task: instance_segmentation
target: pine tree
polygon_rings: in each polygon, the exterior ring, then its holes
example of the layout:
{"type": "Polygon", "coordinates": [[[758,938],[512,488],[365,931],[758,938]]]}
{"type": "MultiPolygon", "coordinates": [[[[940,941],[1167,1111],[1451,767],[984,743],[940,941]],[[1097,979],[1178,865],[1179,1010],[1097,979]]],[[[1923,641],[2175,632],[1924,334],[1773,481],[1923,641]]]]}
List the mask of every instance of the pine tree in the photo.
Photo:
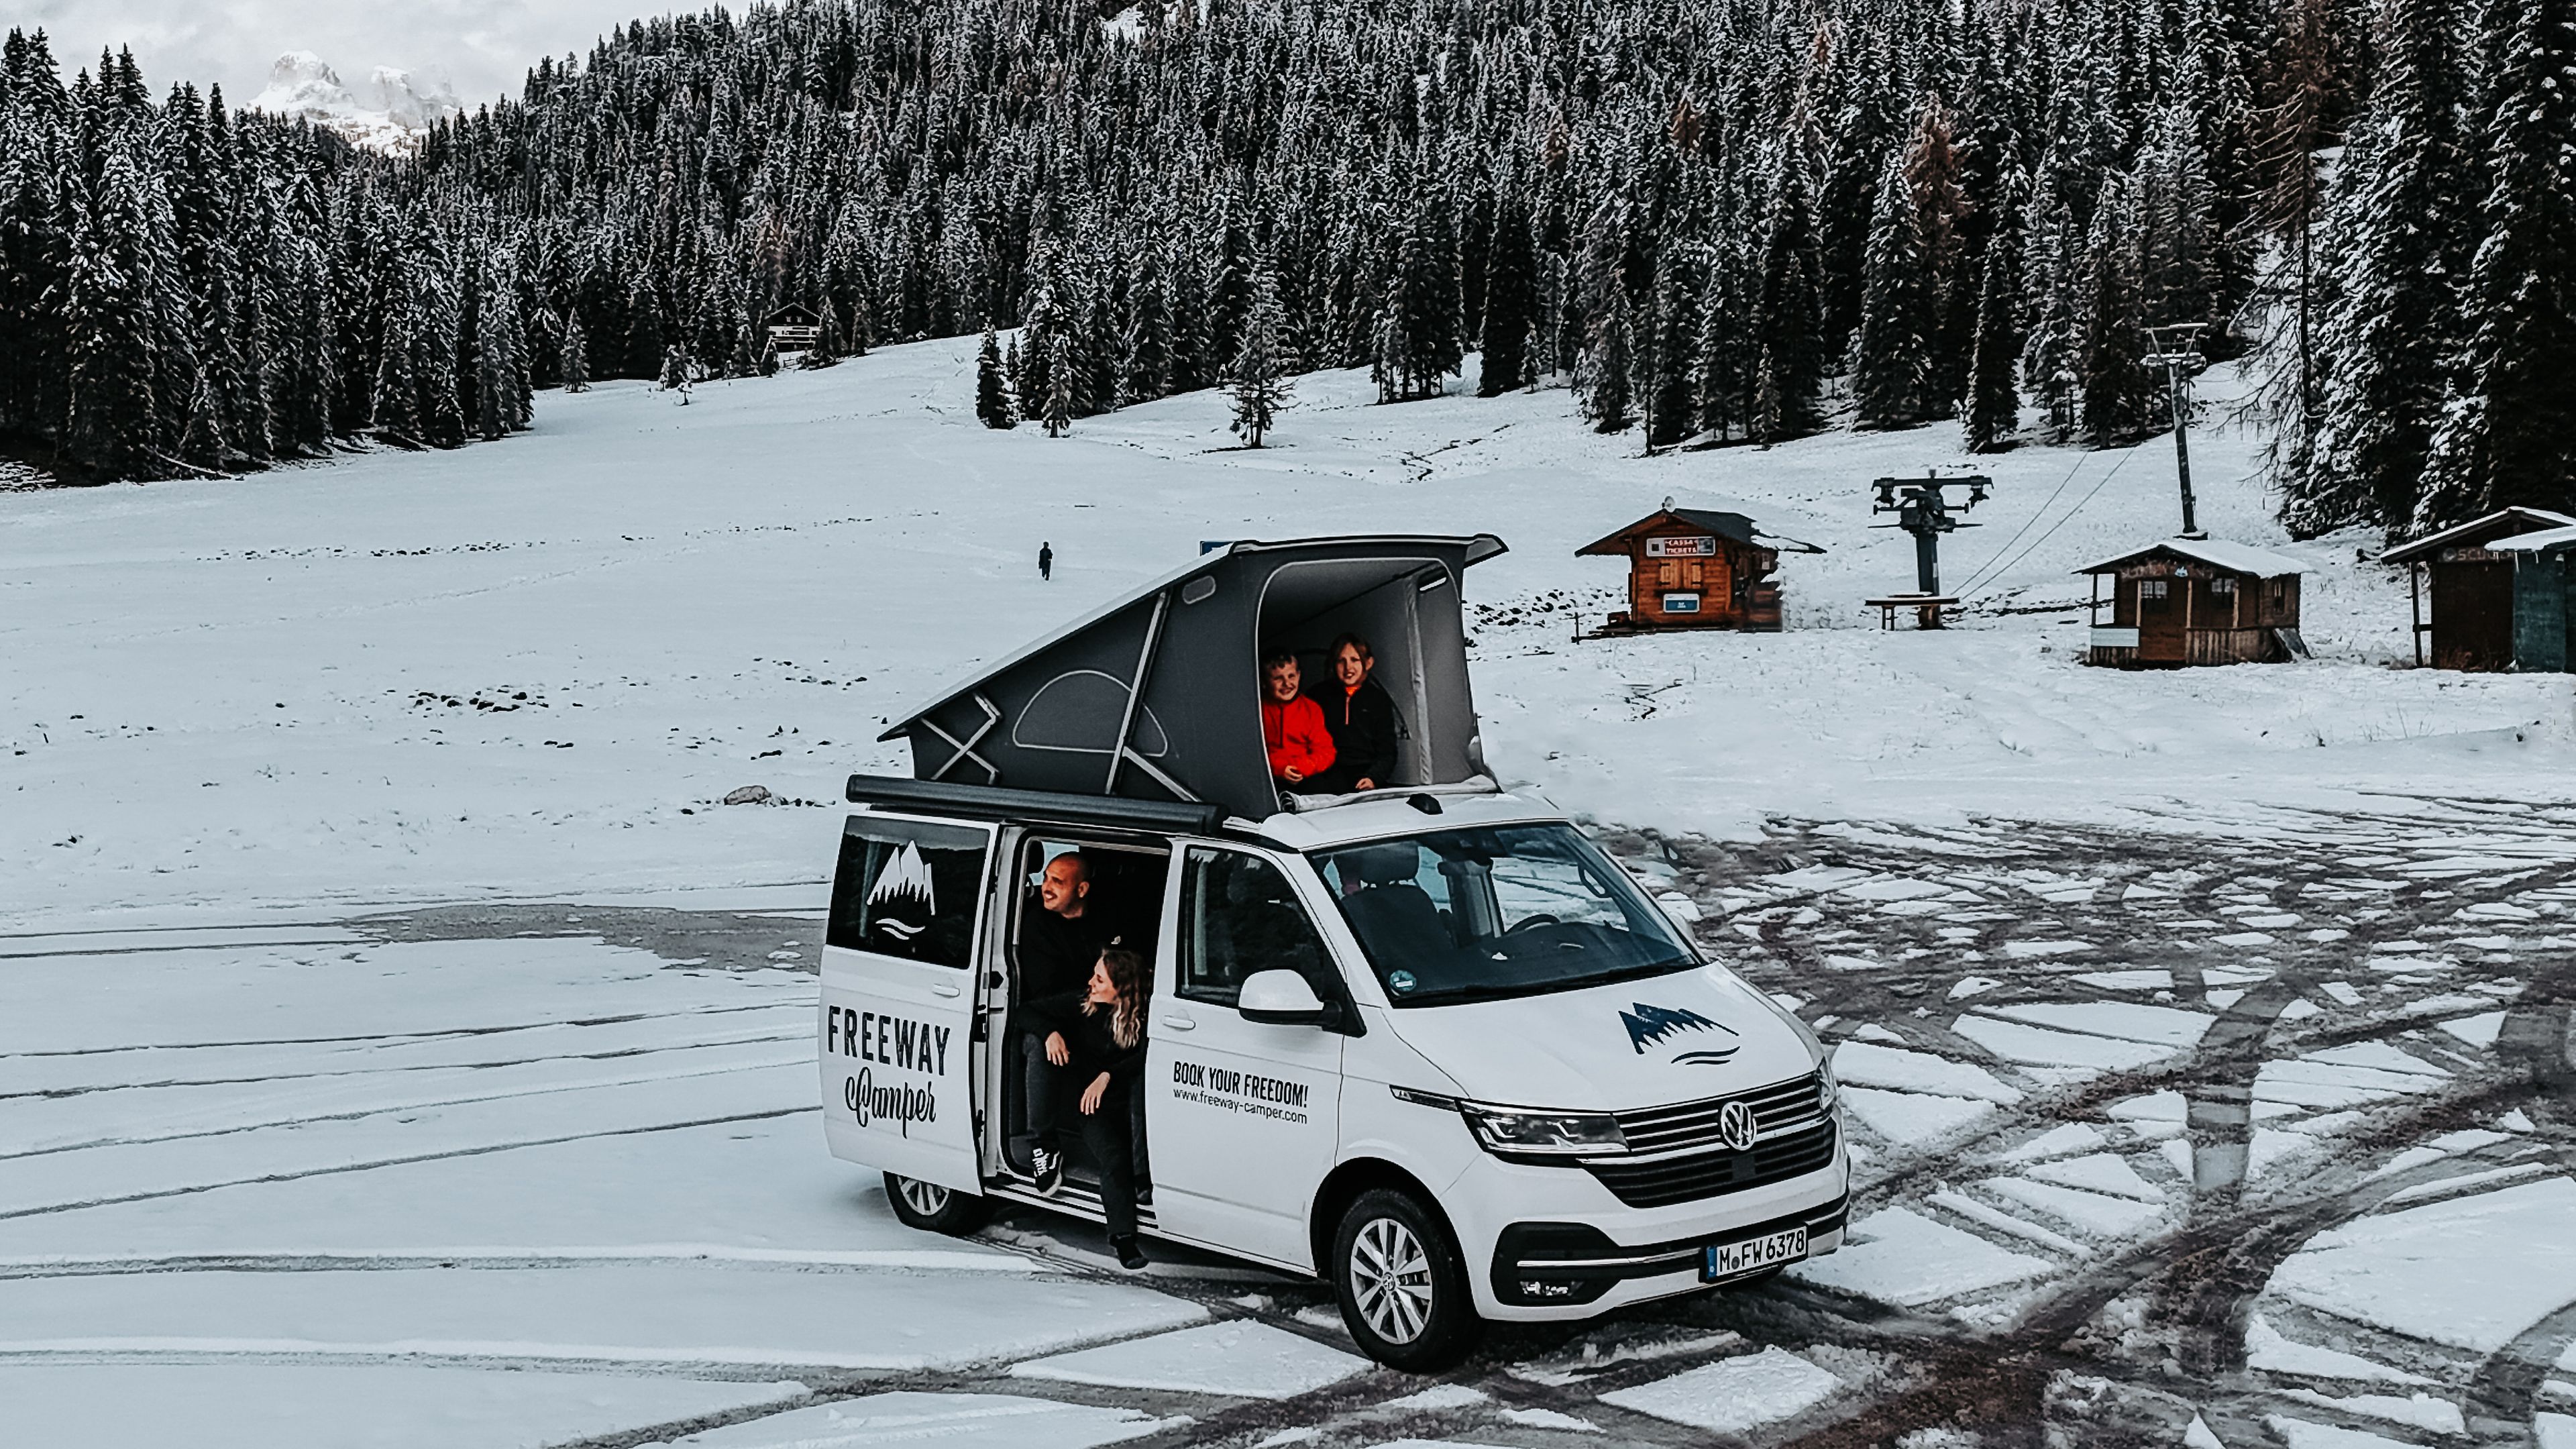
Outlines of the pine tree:
{"type": "Polygon", "coordinates": [[[1464,352],[1460,328],[1456,247],[1444,194],[1429,187],[1414,205],[1386,291],[1380,360],[1382,400],[1393,401],[1439,395],[1443,377],[1461,372],[1464,352]]]}
{"type": "Polygon", "coordinates": [[[146,212],[141,171],[120,145],[106,156],[89,206],[75,205],[63,317],[68,362],[66,451],[107,478],[159,476],[162,437],[159,342],[151,319],[150,289],[162,267],[146,212]]]}
{"type": "Polygon", "coordinates": [[[2479,213],[2483,234],[2465,288],[2474,325],[2465,350],[2457,396],[2434,441],[2424,490],[2414,524],[2423,531],[2515,504],[2566,511],[2576,503],[2576,358],[2576,83],[2576,0],[2498,0],[2487,9],[2491,30],[2484,43],[2495,59],[2483,142],[2488,189],[2479,213]]]}
{"type": "Polygon", "coordinates": [[[826,306],[818,309],[818,325],[816,342],[800,357],[799,367],[806,369],[818,369],[836,366],[841,359],[842,339],[833,308],[826,306]]]}
{"type": "Polygon", "coordinates": [[[1749,418],[1751,383],[1758,360],[1749,348],[1753,333],[1744,282],[1753,272],[1752,258],[1739,254],[1714,259],[1699,304],[1698,331],[1693,345],[1695,427],[1715,438],[1743,436],[1749,418]]]}
{"type": "Polygon", "coordinates": [[[2024,346],[2018,325],[2021,284],[2018,261],[2019,235],[2008,226],[1987,238],[1977,301],[1967,406],[1964,421],[1965,445],[1971,453],[2001,452],[2018,427],[2020,402],[2014,369],[2024,346]]]}
{"type": "Polygon", "coordinates": [[[1294,358],[1283,355],[1281,344],[1284,326],[1274,282],[1268,270],[1255,268],[1250,300],[1230,378],[1233,407],[1232,430],[1251,448],[1261,448],[1278,409],[1285,406],[1292,386],[1285,374],[1293,369],[1294,358]]]}
{"type": "Polygon", "coordinates": [[[996,335],[988,321],[982,336],[978,357],[976,412],[978,419],[988,428],[1005,430],[1015,427],[1016,423],[1006,389],[1003,366],[996,335]]]}
{"type": "Polygon", "coordinates": [[[1073,419],[1073,398],[1075,382],[1075,370],[1067,336],[1060,331],[1050,340],[1047,379],[1048,391],[1042,423],[1050,438],[1060,437],[1068,430],[1073,419]]]}
{"type": "Polygon", "coordinates": [[[655,289],[645,277],[639,275],[627,292],[626,358],[620,375],[647,380],[658,380],[669,343],[665,333],[664,310],[655,289]]]}
{"type": "Polygon", "coordinates": [[[2080,236],[2068,207],[2054,191],[2046,191],[2034,202],[2024,247],[2023,291],[2031,300],[2021,371],[2042,412],[2041,436],[2050,443],[2063,443],[2073,437],[2078,421],[2084,271],[2080,236]]]}
{"type": "Polygon", "coordinates": [[[2125,183],[2116,177],[2105,184],[2086,246],[2084,269],[2085,305],[2080,372],[2083,428],[2088,441],[2098,448],[2133,442],[2156,427],[2162,390],[2143,364],[2144,344],[2134,206],[2125,183]]]}
{"type": "Polygon", "coordinates": [[[1108,288],[1095,285],[1078,339],[1081,360],[1080,401],[1085,416],[1105,412],[1118,406],[1122,372],[1118,334],[1113,324],[1108,288]]]}
{"type": "Polygon", "coordinates": [[[1632,425],[1634,346],[1633,325],[1624,289],[1614,286],[1607,292],[1607,310],[1596,329],[1594,345],[1584,354],[1586,408],[1596,430],[1603,433],[1622,432],[1632,425]]]}
{"type": "Polygon", "coordinates": [[[1055,389],[1054,361],[1063,350],[1058,344],[1067,325],[1060,308],[1058,288],[1051,282],[1038,286],[1024,316],[1019,338],[1019,366],[1014,378],[1020,415],[1041,420],[1049,415],[1055,389]]]}
{"type": "Polygon", "coordinates": [[[1161,269],[1150,253],[1142,260],[1141,272],[1129,290],[1130,317],[1123,335],[1124,357],[1119,397],[1123,403],[1149,401],[1163,396],[1168,389],[1171,367],[1172,321],[1161,269]]]}
{"type": "Polygon", "coordinates": [[[1901,153],[1891,153],[1879,183],[1876,211],[1868,239],[1853,383],[1859,423],[1865,427],[1896,428],[1917,425],[1934,415],[1931,340],[1937,328],[1936,280],[1920,211],[1911,193],[1901,153]]]}
{"type": "Polygon", "coordinates": [[[1479,397],[1495,397],[1529,380],[1535,368],[1526,344],[1537,313],[1535,265],[1529,218],[1513,189],[1507,186],[1497,199],[1493,214],[1492,237],[1486,253],[1485,282],[1481,321],[1481,365],[1477,392],[1479,397]]]}
{"type": "Polygon", "coordinates": [[[2335,40],[2335,0],[2285,0],[2269,68],[2273,76],[2271,103],[2257,115],[2254,167],[2258,191],[2251,222],[2282,239],[2286,276],[2274,286],[2283,296],[2291,318],[2283,341],[2289,352],[2264,392],[2272,433],[2268,446],[2275,480],[2287,495],[2309,490],[2322,401],[2315,335],[2320,314],[2314,246],[2323,182],[2320,153],[2334,141],[2344,98],[2343,58],[2335,40]]]}
{"type": "Polygon", "coordinates": [[[1761,283],[1754,310],[1756,402],[1751,435],[1766,444],[1811,434],[1822,425],[1819,401],[1825,364],[1817,273],[1818,261],[1813,220],[1807,205],[1801,160],[1793,153],[1779,158],[1763,246],[1761,283]]]}
{"type": "Polygon", "coordinates": [[[421,390],[415,363],[417,315],[408,298],[398,298],[386,315],[378,367],[373,383],[370,414],[376,434],[383,439],[411,449],[424,446],[424,428],[419,409],[421,390]]]}
{"type": "Polygon", "coordinates": [[[1696,420],[1695,389],[1701,307],[1699,273],[1679,239],[1667,238],[1657,247],[1658,262],[1652,286],[1653,313],[1643,365],[1646,442],[1649,451],[1674,445],[1691,434],[1696,420]]]}
{"type": "Polygon", "coordinates": [[[561,353],[561,373],[563,390],[569,393],[587,392],[589,386],[588,345],[580,315],[577,310],[566,312],[561,353]]]}
{"type": "Polygon", "coordinates": [[[1906,192],[1916,212],[1927,290],[1924,345],[1927,372],[1921,401],[1925,417],[1949,416],[1965,391],[1979,276],[1966,268],[1971,256],[1966,233],[1972,208],[1963,184],[1963,164],[1956,135],[1958,118],[1936,94],[1920,106],[1903,161],[1906,192]]]}
{"type": "Polygon", "coordinates": [[[2431,0],[2394,0],[2382,11],[2381,56],[2369,116],[2355,131],[2329,189],[2328,252],[2338,281],[2322,328],[2318,467],[2284,482],[2283,520],[2302,537],[2365,521],[2399,531],[2411,523],[2462,345],[2463,290],[2477,227],[2476,175],[2459,123],[2465,104],[2461,38],[2450,6],[2431,0]]]}

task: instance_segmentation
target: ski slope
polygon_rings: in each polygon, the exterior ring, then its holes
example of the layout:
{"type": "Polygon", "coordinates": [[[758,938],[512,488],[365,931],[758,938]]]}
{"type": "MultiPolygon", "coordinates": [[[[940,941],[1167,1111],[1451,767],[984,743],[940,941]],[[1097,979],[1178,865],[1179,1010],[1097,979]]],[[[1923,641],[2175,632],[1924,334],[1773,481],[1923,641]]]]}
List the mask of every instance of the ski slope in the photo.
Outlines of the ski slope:
{"type": "Polygon", "coordinates": [[[1976,615],[1943,634],[1879,633],[1862,597],[1912,585],[1911,538],[1872,526],[1866,483],[1877,475],[1965,465],[1952,428],[1823,437],[1785,446],[1636,457],[1637,436],[1587,432],[1564,391],[1378,406],[1360,374],[1309,376],[1269,449],[1235,448],[1217,394],[1189,395],[1083,422],[1065,439],[975,425],[970,341],[891,347],[831,370],[701,387],[690,406],[634,383],[545,398],[535,432],[450,453],[371,453],[244,479],[0,495],[0,867],[12,881],[0,922],[90,926],[419,900],[687,893],[817,879],[833,810],[713,806],[741,784],[829,805],[849,771],[905,766],[875,735],[925,689],[1190,556],[1201,540],[1383,529],[1498,532],[1513,550],[1470,578],[1477,690],[1496,769],[1600,820],[1741,836],[1763,816],[2094,819],[2180,812],[2210,827],[2255,809],[2349,803],[2358,791],[2495,796],[2572,788],[2568,681],[2408,670],[2403,577],[2354,561],[2358,537],[2288,545],[2272,523],[2241,431],[2195,438],[2204,527],[2305,559],[2308,663],[2140,674],[2082,668],[2084,561],[2170,533],[2177,515],[2168,443],[2106,453],[2033,447],[1976,462],[1998,486],[1947,547],[1946,579],[1963,582],[2024,534],[1979,602],[2039,612],[1976,615]],[[1828,549],[1784,556],[1786,633],[1572,641],[1619,600],[1620,565],[1571,552],[1671,496],[1828,549]],[[1041,540],[1059,557],[1051,585],[1032,566],[1041,540]]]}

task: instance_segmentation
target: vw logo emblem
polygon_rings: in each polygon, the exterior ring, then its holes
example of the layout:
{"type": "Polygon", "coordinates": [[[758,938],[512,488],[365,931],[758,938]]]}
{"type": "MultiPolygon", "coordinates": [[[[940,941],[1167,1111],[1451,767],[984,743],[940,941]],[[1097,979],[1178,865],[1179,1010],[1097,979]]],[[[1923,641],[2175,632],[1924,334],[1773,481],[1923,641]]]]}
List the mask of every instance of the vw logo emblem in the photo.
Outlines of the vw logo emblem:
{"type": "Polygon", "coordinates": [[[1755,1116],[1750,1107],[1740,1101],[1729,1101],[1722,1107],[1717,1120],[1717,1132],[1724,1146],[1739,1152],[1748,1150],[1754,1145],[1757,1131],[1755,1116]]]}

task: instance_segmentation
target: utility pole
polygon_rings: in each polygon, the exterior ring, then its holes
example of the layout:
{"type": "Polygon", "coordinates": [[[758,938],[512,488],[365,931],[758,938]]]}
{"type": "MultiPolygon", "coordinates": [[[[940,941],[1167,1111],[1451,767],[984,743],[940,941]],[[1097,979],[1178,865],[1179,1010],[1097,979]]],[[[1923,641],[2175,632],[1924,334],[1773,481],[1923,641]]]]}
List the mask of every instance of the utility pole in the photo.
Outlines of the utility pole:
{"type": "Polygon", "coordinates": [[[2207,535],[2197,528],[2187,443],[2188,383],[2203,365],[2195,337],[2205,324],[2195,322],[2146,327],[2151,351],[2141,360],[2143,366],[2163,368],[2167,375],[2177,458],[2182,520],[2182,539],[2203,539],[2207,535]]]}

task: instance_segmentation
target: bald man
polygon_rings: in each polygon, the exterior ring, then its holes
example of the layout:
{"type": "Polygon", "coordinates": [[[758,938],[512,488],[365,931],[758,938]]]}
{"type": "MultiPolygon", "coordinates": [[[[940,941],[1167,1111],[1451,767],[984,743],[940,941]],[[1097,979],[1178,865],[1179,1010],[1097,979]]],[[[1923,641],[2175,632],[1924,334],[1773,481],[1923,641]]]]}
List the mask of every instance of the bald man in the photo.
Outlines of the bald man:
{"type": "MultiPolygon", "coordinates": [[[[1028,1001],[1082,991],[1103,948],[1122,943],[1119,927],[1093,899],[1090,867],[1079,852],[1067,851],[1049,860],[1021,916],[1015,1000],[1028,1001]]],[[[1057,1120],[1048,1110],[1060,1073],[1048,1062],[1043,1047],[1044,1031],[1023,1028],[1019,1031],[1029,1123],[1057,1120]]],[[[1033,1171],[1043,1176],[1055,1146],[1024,1130],[1012,1139],[1016,1154],[1028,1155],[1033,1171]]]]}

